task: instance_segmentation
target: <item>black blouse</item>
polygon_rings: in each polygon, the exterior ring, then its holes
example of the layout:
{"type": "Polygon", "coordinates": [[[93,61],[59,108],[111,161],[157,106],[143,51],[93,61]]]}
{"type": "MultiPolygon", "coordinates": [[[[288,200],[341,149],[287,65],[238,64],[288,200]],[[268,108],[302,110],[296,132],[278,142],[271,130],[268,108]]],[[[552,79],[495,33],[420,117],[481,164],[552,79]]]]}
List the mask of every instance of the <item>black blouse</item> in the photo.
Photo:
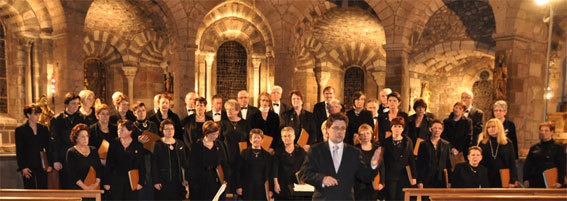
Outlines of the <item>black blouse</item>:
{"type": "Polygon", "coordinates": [[[455,168],[452,175],[451,182],[451,188],[489,188],[489,186],[487,170],[484,166],[480,165],[476,167],[472,167],[468,162],[462,162],[455,165],[455,168]]]}
{"type": "Polygon", "coordinates": [[[554,167],[558,169],[558,183],[562,184],[566,181],[564,181],[566,169],[566,155],[564,147],[560,144],[555,142],[553,139],[549,141],[545,142],[542,141],[536,144],[531,147],[527,156],[524,166],[523,178],[530,181],[529,187],[534,188],[545,188],[545,184],[542,175],[545,170],[550,169],[554,167]]]}
{"type": "Polygon", "coordinates": [[[102,142],[102,140],[105,140],[110,143],[111,142],[118,137],[117,132],[117,128],[115,125],[109,124],[108,127],[109,131],[108,133],[104,133],[100,128],[100,124],[99,123],[95,123],[89,127],[89,146],[94,146],[95,148],[99,148],[102,142]]]}
{"type": "MultiPolygon", "coordinates": [[[[385,113],[387,114],[381,115],[379,117],[379,121],[378,119],[379,127],[379,142],[380,142],[384,141],[386,134],[386,132],[391,132],[391,126],[389,118],[389,113],[385,113]]],[[[403,117],[405,122],[406,122],[402,135],[407,135],[408,130],[408,117],[407,113],[400,111],[398,111],[397,116],[398,117],[403,117]]]]}
{"type": "Polygon", "coordinates": [[[316,127],[316,123],[315,116],[310,112],[303,110],[297,115],[295,110],[291,109],[281,114],[280,123],[280,128],[284,127],[289,126],[294,128],[296,138],[295,139],[294,144],[296,144],[303,129],[305,129],[309,136],[308,144],[314,144],[317,140],[317,130],[321,130],[316,127]]]}
{"type": "Polygon", "coordinates": [[[169,144],[165,144],[162,140],[158,140],[155,144],[154,151],[151,158],[152,162],[152,166],[151,170],[152,174],[152,182],[155,184],[162,184],[176,181],[180,183],[188,178],[188,175],[184,175],[188,172],[188,164],[186,154],[186,148],[183,142],[177,141],[172,145],[174,150],[170,150],[169,144]]]}
{"type": "Polygon", "coordinates": [[[507,138],[510,139],[513,144],[514,150],[515,159],[518,159],[518,142],[517,137],[515,124],[507,119],[505,119],[504,123],[503,121],[503,126],[505,130],[507,138]]]}
{"type": "Polygon", "coordinates": [[[288,185],[295,183],[298,183],[295,173],[300,169],[303,162],[305,160],[306,154],[305,150],[297,145],[295,145],[293,153],[288,153],[285,149],[285,147],[276,150],[274,157],[273,176],[278,179],[279,184],[283,188],[288,185]]]}
{"type": "Polygon", "coordinates": [[[278,114],[271,110],[269,110],[268,113],[266,120],[264,120],[262,116],[262,112],[259,112],[252,116],[250,120],[251,122],[252,128],[256,128],[261,129],[264,133],[266,135],[273,137],[273,140],[271,146],[273,148],[283,146],[283,143],[281,142],[281,138],[279,126],[280,122],[278,114]]]}
{"type": "MultiPolygon", "coordinates": [[[[98,119],[96,118],[95,109],[94,107],[91,107],[91,113],[88,115],[82,115],[84,119],[85,120],[83,120],[86,125],[91,125],[98,122],[98,119]]],[[[80,107],[78,111],[79,113],[80,111],[80,107]]]]}
{"type": "Polygon", "coordinates": [[[409,130],[407,134],[411,138],[413,143],[415,144],[418,138],[425,140],[430,138],[430,133],[429,128],[431,125],[431,121],[435,120],[435,116],[431,113],[425,113],[423,118],[419,126],[416,127],[417,115],[417,114],[410,115],[408,119],[410,121],[405,123],[408,124],[408,128],[409,130]]]}
{"type": "Polygon", "coordinates": [[[75,145],[71,142],[69,137],[71,131],[74,126],[80,123],[84,123],[84,117],[78,111],[72,114],[68,114],[65,110],[57,116],[51,120],[50,125],[51,136],[53,136],[55,140],[56,148],[58,150],[51,150],[53,153],[52,157],[54,162],[58,162],[65,163],[65,155],[68,148],[69,148],[75,145]]]}
{"type": "Polygon", "coordinates": [[[486,167],[488,171],[488,178],[490,187],[497,188],[501,188],[502,186],[500,174],[500,169],[509,169],[510,173],[510,183],[512,184],[517,181],[517,169],[516,169],[513,145],[509,139],[507,145],[502,145],[497,143],[497,139],[491,136],[487,143],[479,143],[479,145],[483,151],[483,158],[480,164],[486,167]]]}
{"type": "Polygon", "coordinates": [[[257,149],[248,148],[241,153],[238,162],[238,169],[236,173],[237,178],[236,183],[237,188],[242,188],[242,193],[244,200],[266,200],[266,193],[264,184],[267,180],[269,183],[269,190],[273,192],[272,167],[272,158],[270,154],[261,148],[257,149]]]}
{"type": "Polygon", "coordinates": [[[384,180],[389,181],[397,181],[401,179],[408,179],[406,168],[409,164],[411,173],[414,179],[416,177],[415,162],[415,158],[413,154],[413,150],[414,146],[409,137],[403,135],[403,138],[399,144],[394,144],[392,137],[387,138],[383,141],[382,145],[384,148],[383,153],[384,151],[384,164],[386,172],[384,180]]]}
{"type": "Polygon", "coordinates": [[[370,125],[373,129],[374,125],[372,114],[370,111],[364,110],[363,110],[358,114],[355,113],[355,109],[350,109],[346,114],[349,120],[344,140],[344,142],[352,145],[354,144],[353,139],[355,133],[358,133],[358,129],[360,125],[365,124],[370,125]]]}
{"type": "Polygon", "coordinates": [[[423,183],[425,187],[439,187],[438,184],[443,183],[448,179],[450,181],[451,172],[450,151],[451,148],[449,142],[441,139],[437,142],[437,147],[436,149],[430,139],[421,142],[419,147],[418,154],[416,162],[418,172],[417,177],[417,183],[423,183]],[[445,178],[444,170],[447,169],[447,176],[450,178],[445,178]]]}
{"type": "Polygon", "coordinates": [[[90,152],[88,156],[85,156],[81,153],[74,147],[69,148],[67,152],[66,164],[68,168],[69,184],[71,184],[74,189],[83,189],[76,184],[77,181],[80,180],[84,183],[91,167],[93,167],[96,172],[96,177],[102,180],[103,176],[103,167],[99,158],[99,156],[96,148],[92,146],[89,146],[90,152]]]}
{"type": "MultiPolygon", "coordinates": [[[[173,121],[175,130],[174,138],[182,140],[182,127],[179,116],[176,114],[170,109],[167,114],[168,118],[167,119],[171,119],[169,120],[173,121]]],[[[152,115],[149,119],[151,121],[159,128],[161,124],[161,122],[166,119],[164,119],[163,118],[160,110],[158,110],[156,114],[152,115]]],[[[164,135],[160,133],[159,135],[162,136],[164,135]]]]}
{"type": "Polygon", "coordinates": [[[44,151],[49,154],[49,141],[50,135],[47,127],[41,124],[37,123],[37,134],[35,134],[30,126],[28,120],[22,125],[21,125],[15,129],[15,133],[16,153],[17,158],[18,170],[21,170],[29,167],[32,171],[44,169],[48,167],[43,167],[42,160],[40,153],[44,151]]]}
{"type": "Polygon", "coordinates": [[[470,118],[463,116],[458,121],[454,121],[453,118],[454,114],[452,113],[443,121],[444,125],[444,129],[441,138],[447,140],[451,144],[451,148],[456,148],[460,152],[467,156],[468,151],[468,147],[472,144],[472,121],[470,118]]]}
{"type": "MultiPolygon", "coordinates": [[[[184,129],[183,136],[183,140],[186,146],[189,147],[198,140],[203,138],[202,125],[203,127],[204,122],[197,122],[196,119],[196,115],[194,114],[187,117],[183,120],[183,131],[184,129]]],[[[205,121],[212,120],[212,117],[206,116],[205,117],[205,121]]]]}
{"type": "Polygon", "coordinates": [[[105,171],[104,175],[106,179],[103,180],[103,184],[108,185],[128,185],[129,187],[128,171],[135,169],[138,169],[140,177],[139,178],[139,184],[143,186],[145,183],[145,164],[143,154],[144,156],[145,150],[142,144],[137,141],[133,139],[128,147],[124,147],[121,143],[119,137],[110,142],[105,171]]]}
{"type": "Polygon", "coordinates": [[[213,200],[212,199],[221,185],[221,182],[216,171],[217,166],[221,166],[224,174],[224,178],[227,182],[231,174],[231,168],[228,163],[225,150],[226,149],[223,143],[219,141],[216,141],[211,149],[204,146],[202,141],[200,140],[193,144],[192,145],[190,154],[189,184],[190,192],[190,199],[193,200],[213,200]]]}

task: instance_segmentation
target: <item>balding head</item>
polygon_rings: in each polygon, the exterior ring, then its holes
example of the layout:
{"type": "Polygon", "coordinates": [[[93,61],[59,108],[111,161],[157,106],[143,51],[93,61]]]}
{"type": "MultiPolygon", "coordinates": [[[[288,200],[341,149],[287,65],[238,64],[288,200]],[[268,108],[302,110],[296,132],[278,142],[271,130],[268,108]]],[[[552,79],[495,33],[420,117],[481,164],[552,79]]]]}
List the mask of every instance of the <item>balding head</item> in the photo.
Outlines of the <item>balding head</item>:
{"type": "Polygon", "coordinates": [[[197,97],[196,93],[194,92],[188,92],[185,97],[185,101],[187,109],[188,108],[194,108],[195,106],[195,100],[197,97]]]}

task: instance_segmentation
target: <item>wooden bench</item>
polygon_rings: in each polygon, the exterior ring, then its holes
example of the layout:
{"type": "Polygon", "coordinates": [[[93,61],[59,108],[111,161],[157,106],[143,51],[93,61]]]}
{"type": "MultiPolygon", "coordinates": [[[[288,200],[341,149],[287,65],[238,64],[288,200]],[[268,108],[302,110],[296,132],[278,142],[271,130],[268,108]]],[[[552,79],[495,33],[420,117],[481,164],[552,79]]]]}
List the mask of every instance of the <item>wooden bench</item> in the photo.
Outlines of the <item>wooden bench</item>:
{"type": "Polygon", "coordinates": [[[80,197],[0,197],[0,201],[80,201],[83,199],[80,197]]]}
{"type": "Polygon", "coordinates": [[[409,201],[411,197],[416,196],[418,200],[421,200],[421,196],[437,197],[439,199],[444,199],[452,195],[454,200],[460,198],[470,200],[480,200],[484,198],[489,199],[494,199],[501,195],[501,199],[505,200],[509,197],[512,199],[518,199],[522,197],[531,196],[532,198],[546,196],[562,196],[563,200],[567,200],[567,189],[556,189],[534,188],[425,188],[421,189],[417,188],[404,188],[405,195],[404,200],[409,201]],[[493,198],[489,198],[484,196],[493,196],[493,198]]]}
{"type": "Polygon", "coordinates": [[[551,200],[561,200],[565,201],[567,198],[566,196],[554,195],[544,195],[532,196],[534,195],[529,196],[523,195],[524,196],[512,195],[466,195],[462,194],[460,195],[435,195],[428,197],[433,201],[460,201],[483,200],[494,200],[499,201],[497,200],[508,201],[531,201],[546,200],[544,201],[551,200]]]}
{"type": "Polygon", "coordinates": [[[55,198],[63,197],[72,198],[76,197],[83,198],[95,198],[97,201],[101,201],[101,194],[105,191],[101,190],[66,190],[44,189],[0,189],[0,195],[3,197],[57,197],[55,198]]]}

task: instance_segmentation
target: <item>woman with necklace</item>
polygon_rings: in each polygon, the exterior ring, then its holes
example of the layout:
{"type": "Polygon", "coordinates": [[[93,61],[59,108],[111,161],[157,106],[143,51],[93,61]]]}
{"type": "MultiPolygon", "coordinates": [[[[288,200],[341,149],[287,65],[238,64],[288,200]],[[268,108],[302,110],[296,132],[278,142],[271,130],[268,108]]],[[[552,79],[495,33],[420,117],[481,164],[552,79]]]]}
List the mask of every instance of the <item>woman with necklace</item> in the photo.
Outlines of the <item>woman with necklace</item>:
{"type": "MultiPolygon", "coordinates": [[[[381,142],[386,138],[388,137],[386,133],[388,132],[392,133],[391,127],[391,122],[394,118],[401,117],[404,119],[404,122],[409,122],[407,113],[404,112],[399,110],[399,107],[401,103],[401,95],[397,92],[393,92],[387,95],[387,97],[389,112],[385,115],[380,115],[378,120],[379,124],[379,142],[381,142]]],[[[406,135],[408,125],[404,125],[403,131],[404,131],[403,135],[406,135]]]]}
{"type": "MultiPolygon", "coordinates": [[[[217,140],[221,130],[221,126],[216,122],[209,120],[204,123],[202,129],[203,135],[204,137],[193,144],[190,153],[189,178],[190,200],[212,200],[218,190],[223,183],[223,180],[230,177],[231,171],[226,155],[226,148],[223,143],[217,140]],[[220,178],[221,176],[220,171],[222,171],[224,178],[220,178]],[[220,170],[216,169],[220,166],[220,170]]],[[[224,200],[224,194],[222,194],[219,200],[224,200]]]]}
{"type": "Polygon", "coordinates": [[[440,138],[447,140],[451,145],[451,154],[454,155],[463,154],[463,156],[467,155],[468,147],[470,146],[472,137],[472,120],[464,115],[465,110],[466,112],[467,106],[462,102],[456,102],[453,107],[453,112],[443,122],[444,126],[444,130],[440,138]]]}
{"type": "Polygon", "coordinates": [[[316,143],[317,137],[317,127],[315,121],[315,115],[312,113],[307,111],[303,108],[304,100],[303,94],[299,90],[294,90],[290,92],[290,96],[292,107],[293,108],[283,113],[282,114],[280,120],[280,127],[284,127],[289,126],[294,128],[294,133],[298,133],[298,137],[296,138],[294,143],[296,144],[303,129],[309,134],[309,138],[307,144],[302,147],[307,153],[309,151],[310,145],[316,143]]]}
{"type": "Polygon", "coordinates": [[[250,145],[252,146],[241,152],[236,172],[237,177],[236,184],[237,187],[236,192],[238,195],[242,196],[244,200],[267,200],[272,197],[273,186],[272,167],[272,158],[270,154],[261,147],[264,135],[261,129],[252,129],[250,132],[250,145]],[[264,185],[267,180],[269,183],[269,189],[264,185]],[[265,194],[268,189],[268,195],[265,194]]]}
{"type": "Polygon", "coordinates": [[[15,129],[15,134],[16,154],[18,167],[18,171],[21,171],[22,176],[25,189],[47,189],[47,173],[53,171],[51,165],[44,165],[49,163],[48,158],[42,158],[40,154],[47,156],[49,152],[49,142],[50,136],[48,128],[44,125],[38,123],[40,114],[43,112],[39,105],[29,105],[24,107],[23,111],[27,121],[15,129]]]}
{"type": "MultiPolygon", "coordinates": [[[[349,110],[346,114],[349,119],[349,124],[348,124],[344,142],[353,145],[355,144],[354,139],[355,135],[362,124],[373,125],[372,112],[365,110],[365,104],[366,96],[363,92],[359,91],[354,93],[353,98],[353,109],[349,110]]],[[[358,143],[360,142],[355,142],[358,143]]]]}
{"type": "Polygon", "coordinates": [[[450,179],[451,168],[450,155],[450,142],[440,138],[443,131],[444,125],[440,120],[432,120],[430,129],[431,135],[429,139],[422,141],[419,147],[416,163],[418,172],[417,176],[418,188],[448,188],[447,183],[450,179]]]}
{"type": "Polygon", "coordinates": [[[98,121],[94,124],[90,125],[89,130],[89,145],[94,147],[99,148],[103,140],[105,140],[109,143],[118,137],[117,130],[116,126],[109,123],[110,112],[110,108],[106,104],[102,104],[96,108],[95,113],[98,121]]]}
{"type": "Polygon", "coordinates": [[[294,144],[295,136],[294,129],[291,127],[284,127],[281,131],[281,138],[283,142],[283,147],[276,149],[274,157],[273,176],[274,180],[274,184],[275,200],[293,200],[293,193],[294,183],[299,183],[295,174],[301,167],[306,156],[305,150],[300,147],[296,144],[294,144]]]}
{"type": "Polygon", "coordinates": [[[94,105],[95,99],[95,93],[89,90],[81,90],[79,94],[81,107],[80,105],[79,111],[82,115],[84,118],[84,123],[87,125],[91,125],[97,122],[97,119],[95,113],[95,109],[94,105]]]}
{"type": "Polygon", "coordinates": [[[279,124],[280,123],[278,114],[273,111],[272,104],[269,93],[264,92],[259,95],[258,103],[260,112],[255,115],[251,117],[252,128],[257,128],[261,129],[264,133],[266,135],[273,137],[273,142],[272,140],[271,149],[267,150],[270,154],[274,154],[274,149],[282,146],[280,137],[279,124]]]}
{"type": "MultiPolygon", "coordinates": [[[[361,150],[361,156],[363,161],[367,164],[371,164],[371,160],[374,153],[379,147],[379,145],[375,143],[372,143],[373,132],[372,127],[368,124],[362,124],[358,129],[358,135],[361,143],[355,146],[361,150]]],[[[367,183],[357,180],[354,186],[355,200],[375,200],[382,197],[381,192],[379,196],[379,192],[383,189],[385,184],[384,179],[380,179],[380,183],[375,184],[377,189],[374,189],[373,183],[367,183]]],[[[378,168],[380,176],[384,176],[384,169],[383,164],[379,164],[378,168]]]]}
{"type": "Polygon", "coordinates": [[[513,143],[515,158],[517,161],[518,157],[518,146],[516,130],[515,124],[506,117],[507,113],[507,105],[506,101],[502,100],[498,100],[500,101],[496,101],[493,105],[493,112],[494,118],[495,118],[499,119],[502,123],[503,124],[506,136],[513,143]]]}
{"type": "MultiPolygon", "coordinates": [[[[240,111],[240,106],[236,100],[230,99],[224,104],[228,119],[220,121],[222,135],[217,138],[226,145],[226,153],[228,161],[230,167],[236,168],[238,159],[240,153],[239,142],[247,142],[248,137],[248,133],[250,130],[248,122],[240,117],[238,115],[240,111]]],[[[228,178],[228,186],[227,192],[234,193],[236,186],[236,174],[231,174],[228,178]]]]}
{"type": "Polygon", "coordinates": [[[184,129],[183,140],[187,147],[192,147],[190,146],[198,141],[198,140],[203,138],[202,128],[205,121],[212,120],[212,117],[206,116],[205,113],[207,102],[204,97],[199,97],[195,99],[195,114],[188,116],[182,121],[184,126],[183,125],[184,129]]]}
{"type": "Polygon", "coordinates": [[[173,122],[170,120],[165,120],[160,124],[160,129],[165,136],[155,143],[154,152],[152,156],[152,169],[151,167],[153,184],[157,194],[155,196],[156,200],[180,200],[185,199],[186,192],[184,186],[187,186],[187,179],[185,173],[188,172],[188,164],[186,156],[186,149],[183,142],[180,141],[173,138],[175,130],[173,122]]]}
{"type": "Polygon", "coordinates": [[[456,164],[453,173],[451,177],[451,188],[489,188],[488,176],[486,167],[480,165],[480,162],[483,158],[482,152],[483,152],[482,148],[477,146],[473,146],[468,149],[467,162],[463,162],[456,164]]]}
{"type": "MultiPolygon", "coordinates": [[[[137,133],[140,134],[147,130],[148,131],[158,135],[160,134],[158,130],[157,125],[153,122],[148,120],[147,116],[146,115],[147,113],[145,104],[139,101],[134,104],[133,109],[134,114],[136,117],[136,122],[133,124],[135,125],[137,129],[137,133]]],[[[138,141],[142,142],[145,141],[138,138],[138,141]]]]}
{"type": "MultiPolygon", "coordinates": [[[[402,134],[405,127],[405,121],[403,117],[395,117],[391,122],[391,126],[392,136],[382,141],[382,145],[384,148],[384,164],[386,172],[385,173],[385,184],[386,200],[403,200],[404,194],[402,190],[403,188],[407,188],[411,186],[416,185],[416,181],[415,177],[416,173],[415,168],[415,162],[413,152],[414,147],[410,138],[402,134]],[[410,172],[407,171],[407,165],[410,169],[410,172]],[[411,174],[411,180],[409,177],[411,174]]],[[[390,108],[391,111],[394,108],[390,108]]]]}
{"type": "Polygon", "coordinates": [[[120,120],[118,123],[118,138],[112,141],[109,148],[107,162],[105,170],[103,184],[105,190],[110,191],[110,199],[115,200],[136,200],[138,196],[138,191],[142,188],[145,181],[145,169],[143,154],[144,150],[142,144],[137,141],[132,139],[131,135],[135,128],[132,122],[125,120],[120,120]],[[129,181],[129,171],[138,170],[139,180],[134,189],[132,189],[129,181]]]}
{"type": "Polygon", "coordinates": [[[502,169],[509,169],[509,187],[512,188],[516,186],[517,178],[517,171],[515,163],[514,149],[513,145],[509,139],[507,139],[502,122],[498,119],[494,118],[491,119],[485,124],[484,131],[479,137],[478,146],[482,148],[483,152],[483,158],[480,164],[486,167],[488,171],[489,185],[493,188],[499,188],[503,187],[502,185],[500,171],[502,169]]]}
{"type": "MultiPolygon", "coordinates": [[[[162,121],[166,119],[170,119],[174,124],[175,128],[175,131],[174,138],[179,139],[183,139],[182,136],[182,132],[180,120],[178,115],[171,111],[170,107],[170,103],[172,99],[169,95],[165,94],[160,94],[158,97],[158,102],[159,108],[157,112],[157,113],[150,117],[149,116],[149,120],[153,122],[156,126],[161,124],[162,121]]],[[[158,135],[163,136],[163,133],[158,135]]]]}
{"type": "MultiPolygon", "coordinates": [[[[135,128],[135,132],[132,133],[132,138],[143,144],[149,142],[149,138],[145,135],[141,135],[144,131],[148,131],[155,134],[159,135],[160,133],[157,127],[153,122],[148,120],[146,114],[147,114],[145,104],[139,101],[133,106],[133,112],[136,117],[136,121],[134,124],[135,128]]],[[[153,183],[151,172],[152,174],[152,166],[151,161],[152,152],[146,149],[145,150],[143,155],[146,171],[145,178],[147,183],[153,183]]],[[[154,187],[150,185],[145,185],[140,191],[139,196],[146,197],[150,197],[150,198],[154,197],[154,187]]]]}
{"type": "Polygon", "coordinates": [[[96,147],[89,146],[89,139],[88,126],[82,123],[75,126],[72,130],[70,135],[70,139],[75,145],[67,150],[66,164],[69,169],[69,184],[74,184],[71,189],[96,190],[100,185],[103,169],[96,147]],[[96,171],[96,177],[95,182],[91,184],[84,184],[91,167],[96,171]]]}
{"type": "Polygon", "coordinates": [[[566,165],[566,154],[563,145],[554,141],[553,136],[555,129],[555,124],[552,122],[547,122],[539,124],[539,136],[540,142],[532,146],[529,151],[525,162],[523,175],[525,187],[536,188],[546,188],[543,176],[543,171],[553,168],[557,168],[558,172],[557,181],[550,184],[548,188],[560,188],[565,181],[566,165]]]}

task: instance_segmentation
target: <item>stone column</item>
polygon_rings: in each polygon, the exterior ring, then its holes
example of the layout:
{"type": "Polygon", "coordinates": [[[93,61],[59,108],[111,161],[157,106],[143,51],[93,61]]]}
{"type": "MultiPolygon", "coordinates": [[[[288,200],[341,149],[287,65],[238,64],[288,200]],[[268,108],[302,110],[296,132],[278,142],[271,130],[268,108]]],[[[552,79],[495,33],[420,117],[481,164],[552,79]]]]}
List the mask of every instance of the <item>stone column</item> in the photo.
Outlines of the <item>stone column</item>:
{"type": "MultiPolygon", "coordinates": [[[[295,70],[294,75],[292,79],[292,88],[298,90],[302,92],[304,96],[303,105],[303,109],[311,111],[313,108],[314,104],[318,102],[317,96],[313,96],[318,93],[318,86],[316,78],[315,73],[312,67],[296,67],[295,70]]],[[[328,81],[328,77],[326,80],[328,81]]]]}
{"type": "Polygon", "coordinates": [[[315,78],[318,84],[318,95],[316,98],[317,101],[315,102],[323,101],[324,99],[323,91],[326,86],[328,86],[328,83],[331,77],[331,72],[327,71],[324,71],[322,67],[320,66],[316,66],[313,70],[315,78]]]}
{"type": "Polygon", "coordinates": [[[404,44],[387,44],[383,46],[386,51],[386,79],[385,86],[392,89],[392,91],[398,91],[401,95],[402,102],[400,106],[400,111],[408,112],[409,107],[410,95],[409,97],[410,89],[408,59],[408,46],[404,44]]]}
{"type": "Polygon", "coordinates": [[[33,60],[33,58],[31,58],[31,49],[33,45],[33,41],[31,40],[26,40],[22,41],[24,48],[25,53],[24,57],[25,61],[24,78],[25,88],[25,103],[23,104],[27,105],[33,103],[32,96],[33,98],[32,79],[32,71],[31,67],[33,60]]]}
{"type": "Polygon", "coordinates": [[[265,57],[259,56],[254,56],[252,57],[253,73],[253,93],[252,93],[254,97],[253,98],[253,103],[250,105],[254,105],[258,107],[257,102],[258,104],[258,97],[260,93],[260,78],[261,80],[260,73],[260,69],[261,65],[265,59],[265,57]]]}
{"type": "Polygon", "coordinates": [[[212,91],[213,93],[212,84],[212,66],[214,61],[215,55],[214,53],[210,53],[205,55],[206,71],[205,76],[206,84],[206,88],[205,90],[206,94],[206,98],[208,102],[211,102],[212,100],[212,91]]]}
{"type": "Polygon", "coordinates": [[[128,82],[128,91],[129,101],[132,105],[134,98],[133,100],[134,92],[134,81],[136,73],[138,69],[137,67],[131,66],[123,66],[122,69],[123,70],[128,82]]]}

